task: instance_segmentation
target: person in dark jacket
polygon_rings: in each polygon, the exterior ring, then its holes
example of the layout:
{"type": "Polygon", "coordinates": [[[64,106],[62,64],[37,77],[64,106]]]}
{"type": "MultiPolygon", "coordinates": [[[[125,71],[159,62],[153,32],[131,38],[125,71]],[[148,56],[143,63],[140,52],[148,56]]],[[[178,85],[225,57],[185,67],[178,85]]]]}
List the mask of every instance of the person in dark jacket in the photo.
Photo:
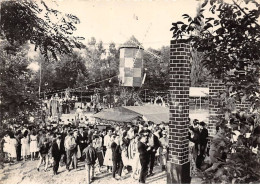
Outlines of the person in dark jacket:
{"type": "Polygon", "coordinates": [[[121,149],[119,143],[119,137],[115,135],[112,136],[114,140],[112,141],[115,141],[111,144],[112,154],[112,160],[113,164],[112,171],[113,180],[117,180],[121,179],[121,177],[123,166],[122,158],[121,153],[121,149]],[[116,174],[116,170],[120,178],[116,179],[115,174],[116,174]]]}
{"type": "Polygon", "coordinates": [[[63,153],[61,141],[61,136],[59,135],[54,137],[56,137],[56,141],[55,139],[52,146],[51,154],[52,152],[53,162],[53,174],[56,175],[57,175],[58,167],[59,169],[59,164],[61,157],[62,153],[63,153]]]}
{"type": "Polygon", "coordinates": [[[97,158],[97,154],[95,149],[92,144],[92,141],[90,140],[86,143],[88,143],[88,146],[84,149],[82,154],[85,156],[85,165],[87,173],[87,184],[91,183],[90,182],[90,178],[92,182],[94,179],[94,175],[95,165],[97,158]],[[90,177],[90,173],[93,173],[91,175],[91,179],[90,177]],[[92,172],[91,171],[92,168],[92,172]]]}
{"type": "Polygon", "coordinates": [[[153,171],[155,160],[155,156],[157,151],[160,146],[160,143],[158,137],[150,131],[149,130],[149,134],[148,143],[150,148],[149,155],[149,160],[150,160],[149,164],[150,168],[149,172],[149,176],[153,176],[154,175],[153,171]]]}
{"type": "MultiPolygon", "coordinates": [[[[84,129],[85,128],[81,127],[79,129],[78,137],[78,141],[81,154],[83,151],[87,146],[87,142],[88,138],[86,132],[85,134],[84,129]]],[[[83,161],[84,159],[83,160],[83,156],[82,154],[81,160],[83,161]]]]}
{"type": "Polygon", "coordinates": [[[194,154],[194,159],[196,162],[197,164],[197,160],[200,152],[200,136],[199,125],[199,121],[196,119],[194,119],[193,124],[193,128],[194,138],[193,136],[192,141],[195,145],[194,154]]]}
{"type": "Polygon", "coordinates": [[[205,153],[206,148],[208,140],[207,137],[208,139],[208,129],[207,131],[205,122],[201,121],[199,126],[201,127],[199,128],[200,130],[199,142],[200,146],[200,155],[204,155],[205,153]]]}
{"type": "Polygon", "coordinates": [[[15,137],[17,141],[16,154],[17,152],[17,161],[21,161],[21,145],[22,147],[21,143],[22,135],[21,130],[17,130],[19,131],[17,132],[15,137]]]}
{"type": "Polygon", "coordinates": [[[208,129],[207,131],[206,126],[205,121],[204,123],[203,121],[199,123],[199,149],[200,147],[198,154],[197,161],[196,159],[196,164],[197,168],[199,168],[200,170],[203,161],[205,157],[205,153],[207,146],[208,138],[207,140],[208,136],[208,129]]]}
{"type": "Polygon", "coordinates": [[[45,163],[45,167],[44,171],[46,172],[47,170],[49,159],[48,153],[49,153],[50,146],[48,141],[46,137],[44,139],[43,137],[42,144],[40,144],[39,152],[40,154],[40,160],[37,167],[37,171],[39,171],[39,168],[43,160],[45,163]]]}
{"type": "Polygon", "coordinates": [[[138,141],[138,149],[141,166],[141,169],[140,174],[139,183],[143,183],[144,185],[146,177],[148,173],[149,156],[149,152],[147,151],[150,151],[151,147],[147,146],[148,134],[147,136],[144,132],[144,134],[141,134],[141,139],[139,143],[138,141]]]}

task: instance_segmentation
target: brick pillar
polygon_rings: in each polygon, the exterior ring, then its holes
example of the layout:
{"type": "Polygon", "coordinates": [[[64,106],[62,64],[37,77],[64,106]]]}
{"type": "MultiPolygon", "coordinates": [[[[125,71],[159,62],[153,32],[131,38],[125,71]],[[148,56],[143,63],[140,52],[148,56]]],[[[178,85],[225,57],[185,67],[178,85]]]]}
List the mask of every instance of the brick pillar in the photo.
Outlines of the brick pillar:
{"type": "Polygon", "coordinates": [[[189,149],[188,131],[189,121],[188,123],[189,113],[189,98],[190,76],[190,45],[185,42],[185,40],[172,40],[170,47],[170,90],[169,88],[170,96],[170,104],[169,143],[170,152],[169,153],[169,160],[167,163],[167,184],[180,183],[190,183],[191,179],[190,174],[189,149]]]}
{"type": "Polygon", "coordinates": [[[224,115],[225,114],[221,113],[219,103],[219,94],[225,90],[225,86],[224,85],[220,80],[214,79],[209,83],[209,122],[208,126],[209,136],[212,136],[216,134],[216,124],[218,121],[218,117],[223,117],[224,119],[224,115]]]}

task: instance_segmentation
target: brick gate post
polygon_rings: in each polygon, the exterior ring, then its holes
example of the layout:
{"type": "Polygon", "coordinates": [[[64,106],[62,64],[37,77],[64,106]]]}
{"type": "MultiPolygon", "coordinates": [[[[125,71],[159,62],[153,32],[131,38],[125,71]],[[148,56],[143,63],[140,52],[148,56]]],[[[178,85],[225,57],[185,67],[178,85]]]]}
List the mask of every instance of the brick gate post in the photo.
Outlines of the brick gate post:
{"type": "Polygon", "coordinates": [[[191,59],[190,54],[190,45],[184,40],[172,40],[170,47],[170,86],[169,90],[170,94],[170,98],[169,135],[169,160],[167,163],[167,184],[180,183],[190,183],[191,179],[190,174],[189,149],[188,131],[189,121],[188,123],[189,113],[189,98],[190,76],[190,63],[191,59]]]}
{"type": "Polygon", "coordinates": [[[217,79],[214,79],[209,82],[209,122],[208,126],[209,136],[214,136],[216,133],[216,123],[218,122],[218,118],[220,117],[224,118],[224,114],[222,112],[220,107],[218,103],[219,98],[219,94],[225,90],[225,86],[224,85],[221,81],[217,79]]]}

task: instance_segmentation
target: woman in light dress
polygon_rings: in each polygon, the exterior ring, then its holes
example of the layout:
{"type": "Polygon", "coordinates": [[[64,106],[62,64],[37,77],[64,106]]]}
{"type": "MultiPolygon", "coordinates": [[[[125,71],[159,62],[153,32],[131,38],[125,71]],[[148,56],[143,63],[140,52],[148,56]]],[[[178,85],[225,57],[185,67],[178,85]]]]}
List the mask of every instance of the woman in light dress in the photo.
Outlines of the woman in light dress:
{"type": "Polygon", "coordinates": [[[132,165],[132,168],[133,172],[131,177],[134,179],[138,179],[140,172],[141,166],[139,157],[138,148],[138,143],[140,139],[139,135],[137,134],[136,134],[133,142],[131,143],[133,144],[130,144],[132,148],[133,158],[131,161],[132,165]]]}
{"type": "Polygon", "coordinates": [[[34,160],[36,156],[36,152],[40,151],[38,149],[36,132],[34,131],[32,131],[32,134],[30,136],[30,146],[31,160],[34,160]]]}
{"type": "Polygon", "coordinates": [[[17,158],[16,147],[18,143],[16,139],[15,138],[13,133],[11,133],[10,136],[10,140],[9,144],[10,148],[10,162],[12,162],[17,158]]]}
{"type": "Polygon", "coordinates": [[[122,138],[120,140],[120,145],[122,152],[121,151],[122,161],[124,166],[123,173],[126,174],[128,173],[127,166],[132,166],[131,160],[129,159],[129,155],[128,151],[130,143],[130,139],[127,136],[127,131],[123,131],[122,136],[122,138]]]}
{"type": "Polygon", "coordinates": [[[6,159],[7,157],[9,159],[10,146],[9,142],[10,144],[10,137],[8,133],[4,136],[3,141],[3,151],[6,159]]]}
{"type": "Polygon", "coordinates": [[[128,147],[126,143],[127,142],[121,141],[120,140],[120,144],[122,152],[121,151],[122,161],[124,166],[123,168],[123,172],[124,174],[128,173],[127,169],[125,168],[128,166],[132,166],[131,162],[128,156],[128,147]]]}
{"type": "MultiPolygon", "coordinates": [[[[113,166],[112,157],[112,152],[111,145],[114,141],[114,140],[111,136],[110,141],[107,142],[107,148],[104,159],[104,165],[109,167],[109,168],[113,168],[111,167],[113,166]]],[[[112,169],[111,169],[111,173],[112,171],[112,169]]]]}
{"type": "Polygon", "coordinates": [[[30,138],[28,134],[28,133],[27,129],[24,133],[24,135],[22,139],[21,138],[22,150],[22,155],[24,158],[24,162],[30,154],[30,146],[29,141],[30,143],[30,138]]]}
{"type": "Polygon", "coordinates": [[[7,155],[10,160],[10,162],[14,162],[12,161],[15,160],[17,156],[16,151],[16,147],[18,142],[17,141],[15,138],[13,133],[10,133],[6,135],[4,139],[5,140],[4,147],[4,151],[7,155]]]}

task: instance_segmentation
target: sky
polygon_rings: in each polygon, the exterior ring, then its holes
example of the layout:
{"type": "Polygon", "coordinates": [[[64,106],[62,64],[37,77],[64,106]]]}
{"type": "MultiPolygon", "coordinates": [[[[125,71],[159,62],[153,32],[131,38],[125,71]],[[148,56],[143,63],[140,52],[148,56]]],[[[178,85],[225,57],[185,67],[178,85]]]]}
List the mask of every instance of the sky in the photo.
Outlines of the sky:
{"type": "MultiPolygon", "coordinates": [[[[91,37],[95,37],[97,41],[103,41],[104,45],[104,48],[108,49],[109,43],[114,42],[117,47],[124,43],[133,35],[142,43],[145,49],[150,48],[158,49],[164,46],[169,46],[172,37],[172,33],[170,30],[172,23],[181,20],[183,14],[187,13],[192,16],[195,16],[199,1],[195,0],[44,0],[51,7],[64,13],[76,15],[80,20],[80,24],[76,25],[77,29],[73,36],[80,36],[86,39],[82,42],[87,44],[91,37]]],[[[40,67],[37,62],[32,62],[28,68],[32,69],[34,71],[38,71],[40,67]]],[[[35,48],[31,48],[29,57],[33,59],[38,53],[33,51],[35,48]]]]}
{"type": "MultiPolygon", "coordinates": [[[[57,0],[57,9],[65,13],[70,13],[77,16],[81,22],[77,27],[77,30],[74,35],[85,37],[86,41],[89,41],[91,37],[95,37],[97,41],[102,40],[107,49],[109,42],[115,42],[117,46],[118,46],[126,41],[133,35],[142,43],[145,48],[151,47],[157,49],[163,46],[169,46],[172,35],[170,29],[173,22],[181,20],[183,14],[187,13],[193,16],[196,14],[196,10],[199,2],[195,0],[119,0],[109,1],[107,0],[57,0]]],[[[49,2],[53,0],[45,0],[49,2]]]]}

